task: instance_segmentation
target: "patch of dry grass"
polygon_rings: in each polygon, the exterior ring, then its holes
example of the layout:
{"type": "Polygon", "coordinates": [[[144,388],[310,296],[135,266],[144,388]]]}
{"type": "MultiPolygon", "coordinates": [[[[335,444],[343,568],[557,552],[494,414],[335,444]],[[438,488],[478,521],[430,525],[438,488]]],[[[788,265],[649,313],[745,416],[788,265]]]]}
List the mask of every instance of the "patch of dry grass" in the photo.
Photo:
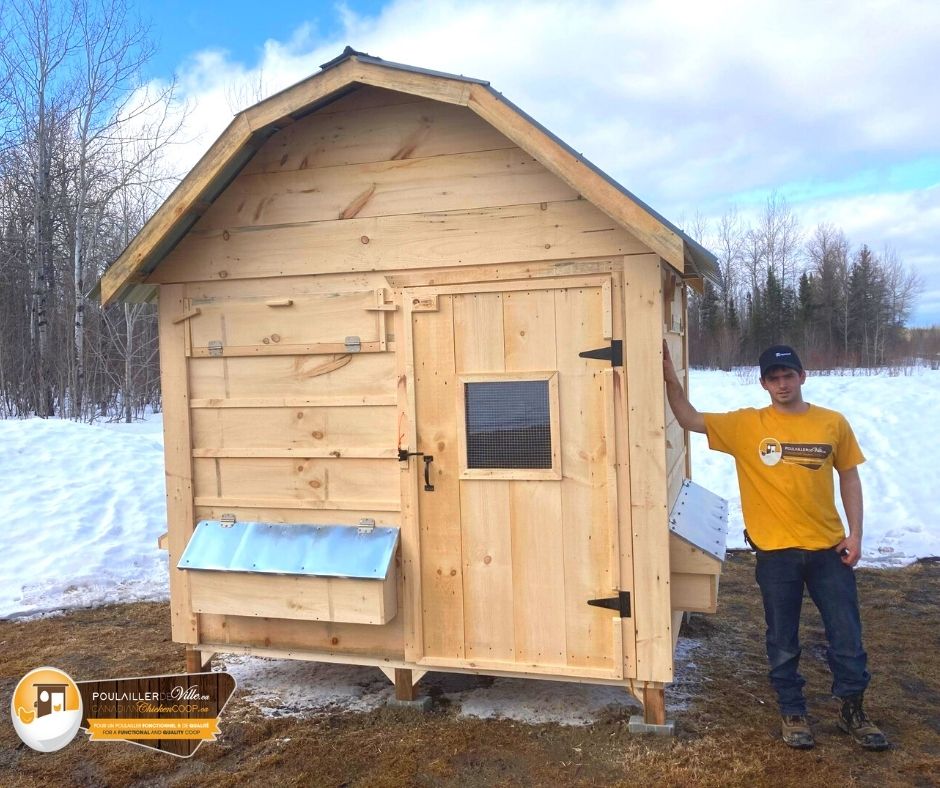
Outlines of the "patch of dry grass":
{"type": "MultiPolygon", "coordinates": [[[[925,786],[938,784],[940,770],[940,640],[937,612],[940,601],[940,565],[922,564],[899,570],[859,571],[867,642],[874,678],[866,705],[895,744],[887,753],[863,753],[835,727],[836,702],[830,698],[822,625],[809,601],[804,616],[804,673],[819,746],[809,753],[789,750],[778,740],[776,707],[765,677],[762,613],[750,555],[729,556],[722,582],[719,614],[687,621],[685,634],[702,642],[694,654],[697,670],[692,705],[678,715],[679,733],[673,740],[630,736],[624,719],[613,717],[583,728],[458,718],[448,704],[438,702],[428,714],[388,707],[364,714],[340,713],[307,718],[266,718],[236,698],[222,716],[223,740],[202,746],[192,759],[182,760],[124,743],[89,744],[82,735],[60,753],[40,755],[20,744],[10,724],[0,726],[0,779],[5,785],[37,785],[230,786],[263,783],[272,785],[375,786],[605,785],[712,786],[798,785],[806,788],[843,785],[925,786]]],[[[0,688],[7,699],[20,676],[42,663],[60,667],[79,680],[183,671],[183,649],[170,641],[168,607],[164,604],[135,604],[77,611],[63,617],[26,622],[0,622],[0,688]]]]}

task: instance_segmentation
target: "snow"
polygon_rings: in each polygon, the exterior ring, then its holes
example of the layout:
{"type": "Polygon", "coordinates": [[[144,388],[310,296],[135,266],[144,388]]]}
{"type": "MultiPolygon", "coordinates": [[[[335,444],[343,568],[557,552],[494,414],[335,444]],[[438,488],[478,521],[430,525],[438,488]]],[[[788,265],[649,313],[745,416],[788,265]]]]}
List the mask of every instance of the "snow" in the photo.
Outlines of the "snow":
{"type": "Polygon", "coordinates": [[[144,423],[93,425],[55,419],[0,420],[0,514],[4,548],[0,553],[0,617],[117,602],[166,599],[168,582],[166,553],[157,549],[157,539],[166,529],[162,423],[158,416],[144,423]]]}
{"type": "MultiPolygon", "coordinates": [[[[36,615],[70,608],[140,600],[159,600],[168,598],[167,555],[156,547],[157,538],[166,530],[161,418],[157,415],[133,424],[81,424],[57,420],[0,420],[0,508],[4,549],[0,550],[0,618],[36,615]]],[[[807,400],[845,413],[869,461],[859,467],[865,493],[865,536],[862,565],[887,567],[907,564],[919,557],[940,555],[940,528],[935,521],[936,506],[921,461],[927,447],[940,445],[940,424],[935,406],[940,400],[940,372],[916,368],[906,375],[864,374],[809,375],[803,394],[807,400]]],[[[391,696],[391,685],[377,669],[276,660],[230,655],[223,659],[250,701],[269,714],[307,714],[335,708],[365,710],[380,705],[391,696]]],[[[633,713],[624,690],[599,685],[464,677],[463,683],[430,673],[423,686],[435,687],[466,715],[509,717],[526,721],[584,724],[608,713],[633,713]]],[[[768,401],[753,372],[692,371],[691,400],[701,412],[764,406],[768,401]]],[[[743,526],[733,459],[708,449],[704,436],[692,435],[693,479],[730,501],[729,547],[743,547],[743,526]]],[[[670,690],[670,709],[681,703],[694,680],[693,641],[680,640],[677,681],[670,690]]]]}

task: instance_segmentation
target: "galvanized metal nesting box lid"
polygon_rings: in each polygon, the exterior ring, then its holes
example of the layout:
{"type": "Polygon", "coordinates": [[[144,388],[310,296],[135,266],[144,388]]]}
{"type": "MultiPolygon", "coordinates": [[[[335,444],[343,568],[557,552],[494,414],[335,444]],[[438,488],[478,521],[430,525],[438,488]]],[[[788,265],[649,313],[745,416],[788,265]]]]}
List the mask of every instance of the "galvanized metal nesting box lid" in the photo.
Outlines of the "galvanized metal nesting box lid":
{"type": "Polygon", "coordinates": [[[683,483],[669,516],[669,530],[683,540],[722,561],[725,559],[728,522],[728,512],[727,501],[698,484],[686,479],[683,483]]]}
{"type": "Polygon", "coordinates": [[[400,528],[387,526],[363,528],[345,525],[292,525],[252,522],[201,521],[197,526],[177,566],[181,569],[261,573],[285,575],[304,575],[385,580],[396,549],[400,528]]]}

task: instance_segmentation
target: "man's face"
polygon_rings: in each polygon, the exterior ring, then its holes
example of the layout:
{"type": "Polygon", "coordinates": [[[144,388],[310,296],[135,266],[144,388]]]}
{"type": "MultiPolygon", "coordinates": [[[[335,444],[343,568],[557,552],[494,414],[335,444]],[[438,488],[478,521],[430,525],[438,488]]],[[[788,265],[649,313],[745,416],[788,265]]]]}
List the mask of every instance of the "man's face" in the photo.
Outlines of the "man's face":
{"type": "Polygon", "coordinates": [[[770,395],[773,403],[786,405],[801,401],[801,387],[807,377],[805,371],[798,372],[790,368],[776,367],[767,371],[766,375],[761,380],[761,385],[770,395]]]}

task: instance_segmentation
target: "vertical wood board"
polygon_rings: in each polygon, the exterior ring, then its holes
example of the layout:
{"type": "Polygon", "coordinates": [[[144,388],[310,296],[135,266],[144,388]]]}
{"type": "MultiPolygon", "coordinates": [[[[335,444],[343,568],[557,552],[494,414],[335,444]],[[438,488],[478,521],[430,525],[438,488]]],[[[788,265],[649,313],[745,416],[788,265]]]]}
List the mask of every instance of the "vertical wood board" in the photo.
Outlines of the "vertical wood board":
{"type": "Polygon", "coordinates": [[[634,564],[634,621],[636,630],[637,678],[648,681],[669,682],[673,676],[667,509],[667,490],[664,423],[665,401],[662,377],[662,288],[659,258],[654,255],[638,255],[627,259],[624,274],[624,305],[626,320],[624,355],[627,382],[630,453],[631,509],[634,564]]]}

